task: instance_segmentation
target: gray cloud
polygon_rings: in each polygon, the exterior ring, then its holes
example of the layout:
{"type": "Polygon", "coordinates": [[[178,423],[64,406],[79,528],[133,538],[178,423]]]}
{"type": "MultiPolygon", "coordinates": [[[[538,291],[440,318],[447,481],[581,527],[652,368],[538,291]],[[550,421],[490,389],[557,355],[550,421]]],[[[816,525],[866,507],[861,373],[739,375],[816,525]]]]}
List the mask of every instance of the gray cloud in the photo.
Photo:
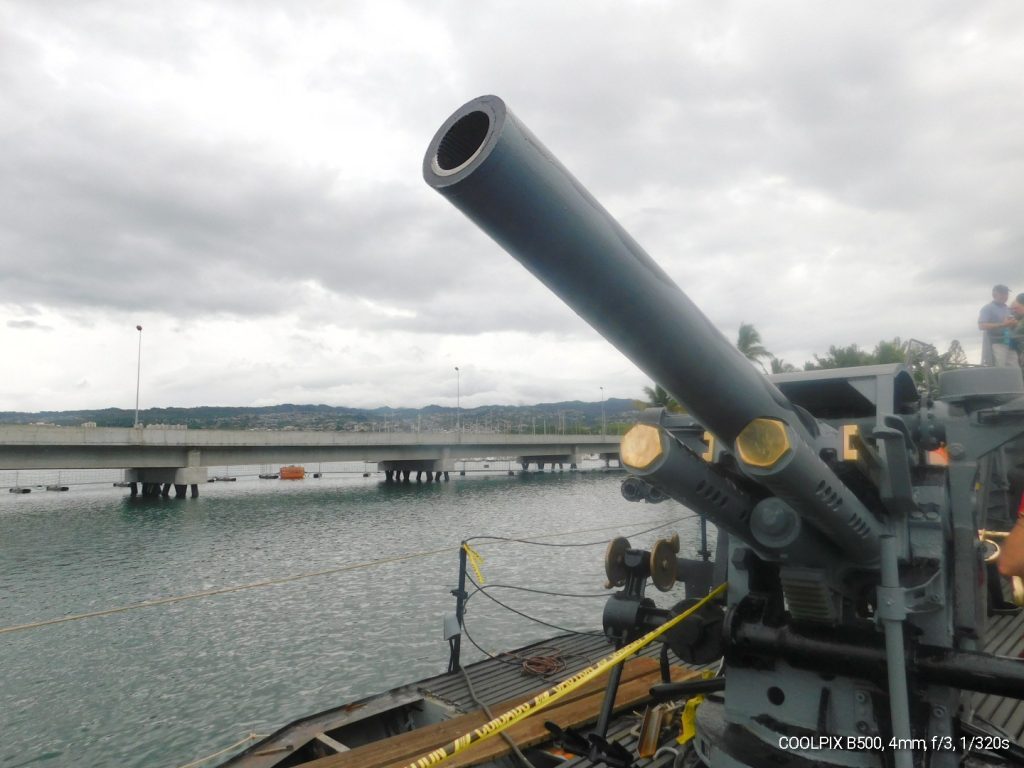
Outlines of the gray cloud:
{"type": "MultiPolygon", "coordinates": [[[[571,347],[594,336],[576,317],[419,179],[420,157],[436,127],[464,99],[498,92],[728,335],[743,321],[756,323],[768,347],[799,363],[833,343],[871,344],[886,336],[974,339],[976,313],[994,282],[1015,283],[1012,262],[1024,242],[1020,215],[1024,104],[1019,85],[1024,11],[1012,3],[758,4],[472,3],[450,0],[426,9],[396,2],[385,21],[375,4],[346,4],[146,7],[120,2],[41,4],[0,2],[0,300],[22,318],[41,307],[85,329],[99,317],[161,315],[186,324],[227,316],[312,329],[311,359],[330,347],[323,334],[345,330],[365,335],[350,351],[369,367],[364,388],[385,363],[356,346],[398,333],[424,366],[445,366],[426,352],[445,340],[462,339],[435,355],[461,356],[460,347],[497,333],[547,334],[543,343],[571,347]]],[[[288,378],[271,358],[254,361],[249,377],[288,378]]],[[[495,375],[527,394],[532,385],[494,362],[495,375]]],[[[308,391],[329,392],[330,373],[310,371],[308,391]]]]}
{"type": "Polygon", "coordinates": [[[44,325],[32,320],[11,320],[6,323],[7,327],[17,330],[28,330],[51,331],[54,329],[50,326],[44,325]]]}

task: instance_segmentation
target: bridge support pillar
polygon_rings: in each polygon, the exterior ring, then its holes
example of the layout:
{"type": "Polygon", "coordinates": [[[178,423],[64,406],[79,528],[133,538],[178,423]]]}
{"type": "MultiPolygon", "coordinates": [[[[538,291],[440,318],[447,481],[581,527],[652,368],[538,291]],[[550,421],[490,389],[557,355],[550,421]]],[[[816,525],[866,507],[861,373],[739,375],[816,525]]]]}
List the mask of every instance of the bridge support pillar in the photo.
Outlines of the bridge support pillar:
{"type": "Polygon", "coordinates": [[[444,479],[448,480],[448,472],[454,468],[452,462],[444,458],[438,459],[430,459],[414,459],[390,460],[378,462],[377,469],[385,474],[385,482],[410,482],[414,472],[416,482],[420,483],[424,482],[424,474],[426,482],[438,482],[444,472],[444,479]]]}
{"type": "Polygon", "coordinates": [[[562,471],[568,463],[570,469],[576,469],[581,460],[581,454],[576,452],[564,454],[555,454],[522,456],[517,459],[524,471],[528,470],[530,464],[536,464],[539,471],[544,471],[545,465],[548,463],[553,471],[556,466],[562,471]]]}
{"type": "Polygon", "coordinates": [[[207,467],[191,466],[193,467],[164,467],[127,469],[124,473],[124,480],[130,484],[131,496],[138,495],[138,487],[141,483],[142,496],[149,498],[162,496],[169,497],[170,489],[174,485],[176,498],[184,498],[186,486],[191,486],[191,494],[193,498],[198,497],[198,484],[207,482],[207,467]]]}

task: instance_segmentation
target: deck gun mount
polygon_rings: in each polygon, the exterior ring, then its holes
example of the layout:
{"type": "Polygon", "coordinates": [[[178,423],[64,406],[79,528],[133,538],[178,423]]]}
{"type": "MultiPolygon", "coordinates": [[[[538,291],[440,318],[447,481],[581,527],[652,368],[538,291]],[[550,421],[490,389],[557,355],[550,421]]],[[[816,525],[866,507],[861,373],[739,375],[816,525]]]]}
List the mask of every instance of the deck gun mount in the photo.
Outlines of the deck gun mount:
{"type": "Polygon", "coordinates": [[[989,453],[1024,434],[1024,386],[1019,369],[963,369],[942,374],[937,397],[921,397],[908,370],[896,365],[766,377],[738,352],[667,275],[497,97],[487,95],[467,103],[448,118],[430,144],[422,166],[426,181],[470,218],[655,381],[685,405],[692,419],[668,421],[655,412],[623,438],[622,460],[636,478],[706,516],[719,530],[718,569],[726,570],[729,587],[721,643],[726,668],[724,696],[710,697],[698,709],[695,750],[711,768],[764,766],[878,766],[952,768],[961,764],[970,730],[969,690],[1020,697],[1024,688],[1024,663],[979,652],[986,628],[985,580],[975,483],[989,453]],[[844,748],[781,748],[779,739],[791,736],[837,736],[844,748]],[[929,463],[928,453],[945,446],[949,466],[929,463]]]}

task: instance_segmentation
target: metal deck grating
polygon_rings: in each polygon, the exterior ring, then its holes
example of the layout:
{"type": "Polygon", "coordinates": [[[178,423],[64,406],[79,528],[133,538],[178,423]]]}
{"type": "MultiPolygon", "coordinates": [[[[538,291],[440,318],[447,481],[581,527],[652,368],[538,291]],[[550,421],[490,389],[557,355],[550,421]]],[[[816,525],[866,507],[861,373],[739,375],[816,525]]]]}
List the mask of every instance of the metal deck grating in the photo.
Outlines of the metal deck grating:
{"type": "MultiPolygon", "coordinates": [[[[566,661],[565,669],[547,679],[522,673],[519,668],[490,658],[466,667],[480,700],[492,705],[516,696],[538,691],[590,665],[613,651],[612,645],[603,637],[572,635],[563,635],[520,649],[516,654],[525,657],[535,650],[549,648],[557,649],[566,661]]],[[[1024,744],[1024,702],[999,696],[974,694],[972,703],[976,716],[992,724],[1019,743],[1024,744]]],[[[1024,611],[1014,616],[995,616],[990,619],[984,651],[998,655],[1015,657],[1024,651],[1024,611]]],[[[467,713],[476,707],[461,675],[445,674],[424,681],[417,686],[423,694],[440,699],[467,713]]],[[[636,725],[636,718],[625,713],[613,721],[610,733],[621,739],[624,746],[631,750],[637,738],[629,733],[636,725]]],[[[656,760],[638,761],[637,768],[662,768],[667,759],[660,757],[656,760]]],[[[563,768],[589,768],[593,764],[584,758],[576,758],[565,763],[563,768]]],[[[662,645],[655,643],[646,648],[638,655],[656,658],[662,645]]],[[[673,657],[673,664],[680,663],[673,657]]]]}
{"type": "MultiPolygon", "coordinates": [[[[591,665],[614,651],[612,643],[601,636],[562,635],[516,650],[516,656],[527,657],[534,651],[556,648],[566,661],[565,669],[547,678],[524,674],[520,666],[514,666],[492,659],[487,659],[467,666],[466,671],[470,676],[478,698],[489,706],[516,696],[538,692],[591,665]]],[[[445,674],[420,682],[417,687],[424,695],[440,699],[464,712],[476,710],[477,706],[470,695],[461,674],[445,674]]],[[[627,712],[614,717],[609,729],[609,740],[618,741],[630,751],[636,746],[640,719],[637,714],[627,712]]],[[[639,759],[635,764],[636,768],[666,768],[673,763],[674,754],[661,754],[655,759],[639,759]]],[[[636,656],[658,659],[663,645],[656,642],[641,650],[636,656]]],[[[589,768],[595,764],[585,758],[579,757],[566,761],[561,768],[589,768]]],[[[522,768],[509,756],[498,762],[507,768],[522,768]]],[[[705,668],[683,664],[673,656],[671,664],[698,670],[705,668]]]]}
{"type": "MultiPolygon", "coordinates": [[[[970,701],[977,717],[989,722],[1019,743],[1024,745],[1024,701],[989,695],[975,694],[970,701]]],[[[1024,610],[1013,616],[995,616],[990,618],[983,651],[996,655],[1017,658],[1024,652],[1024,610]]],[[[1004,584],[1004,590],[1008,599],[1008,585],[1004,584]]],[[[1019,663],[1024,664],[1024,659],[1019,663]]]]}
{"type": "MultiPolygon", "coordinates": [[[[495,659],[486,659],[466,666],[478,698],[490,706],[517,696],[539,691],[554,685],[563,679],[586,668],[614,651],[613,645],[602,636],[568,634],[554,637],[517,650],[514,654],[522,659],[547,649],[556,650],[565,662],[565,668],[556,674],[547,677],[525,674],[519,664],[514,665],[495,659]]],[[[472,698],[462,675],[444,674],[420,682],[417,687],[424,694],[454,706],[462,712],[474,711],[477,707],[472,698]]],[[[657,658],[661,648],[661,643],[653,643],[636,655],[657,658]]],[[[500,658],[510,660],[513,656],[505,655],[500,658]]]]}
{"type": "MultiPolygon", "coordinates": [[[[539,693],[612,653],[613,645],[603,636],[566,634],[540,641],[515,651],[515,656],[522,658],[557,651],[565,663],[565,668],[549,676],[526,674],[520,666],[493,659],[486,659],[466,666],[478,699],[491,707],[512,698],[539,693]]],[[[446,673],[402,687],[383,695],[394,699],[394,705],[423,698],[441,703],[459,713],[469,713],[477,709],[463,675],[446,673]]],[[[1024,743],[1024,702],[1003,697],[975,694],[970,698],[976,717],[990,723],[1019,743],[1024,743]]],[[[289,740],[289,729],[294,728],[310,735],[336,727],[338,719],[356,707],[351,704],[304,718],[279,730],[250,749],[245,766],[272,765],[273,758],[262,759],[251,754],[272,745],[289,740]]],[[[997,655],[1015,657],[1024,651],[1024,612],[1011,616],[997,616],[990,619],[984,650],[997,655]]],[[[637,737],[631,733],[638,724],[638,717],[627,711],[612,720],[609,735],[631,750],[637,737]]],[[[651,760],[638,760],[636,768],[668,768],[673,757],[670,753],[651,760]]],[[[657,659],[663,647],[660,643],[652,643],[636,655],[657,659]]],[[[562,768],[589,768],[593,764],[584,758],[576,758],[566,762],[562,768]]],[[[504,758],[499,762],[508,768],[520,768],[517,763],[504,758]]],[[[243,760],[244,752],[223,765],[236,765],[243,760]]],[[[362,706],[372,706],[379,696],[356,703],[362,706]]],[[[682,667],[677,660],[673,655],[672,664],[682,667]]]]}

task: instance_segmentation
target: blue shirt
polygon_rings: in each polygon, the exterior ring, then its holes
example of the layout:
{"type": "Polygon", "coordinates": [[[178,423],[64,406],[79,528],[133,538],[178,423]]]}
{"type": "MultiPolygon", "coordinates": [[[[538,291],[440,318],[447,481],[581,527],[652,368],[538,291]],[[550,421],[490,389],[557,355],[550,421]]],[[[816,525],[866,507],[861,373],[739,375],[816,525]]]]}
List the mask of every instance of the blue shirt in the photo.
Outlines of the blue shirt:
{"type": "MultiPolygon", "coordinates": [[[[1010,308],[1005,304],[997,304],[994,300],[981,309],[978,320],[979,323],[1001,323],[1012,316],[1010,308]]],[[[995,329],[990,329],[984,332],[991,342],[1000,343],[1006,343],[1005,339],[1007,334],[1005,328],[997,328],[995,329]]]]}

